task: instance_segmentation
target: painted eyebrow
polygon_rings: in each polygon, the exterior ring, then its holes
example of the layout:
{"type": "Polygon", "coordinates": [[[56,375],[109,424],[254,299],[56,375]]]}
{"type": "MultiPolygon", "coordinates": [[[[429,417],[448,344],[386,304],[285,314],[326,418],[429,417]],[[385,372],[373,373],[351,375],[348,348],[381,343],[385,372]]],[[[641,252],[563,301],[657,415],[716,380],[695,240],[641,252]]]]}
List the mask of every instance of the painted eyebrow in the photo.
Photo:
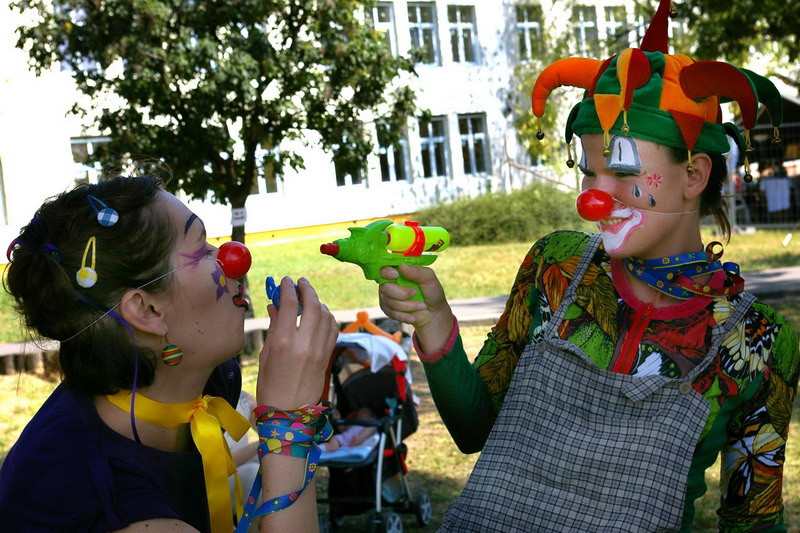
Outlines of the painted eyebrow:
{"type": "Polygon", "coordinates": [[[189,218],[188,218],[184,228],[184,237],[186,237],[191,226],[196,219],[201,225],[201,236],[204,241],[206,237],[206,231],[205,226],[200,218],[196,214],[192,213],[189,218]]]}
{"type": "Polygon", "coordinates": [[[195,220],[199,220],[198,216],[196,214],[192,213],[189,218],[188,218],[184,228],[184,235],[185,237],[194,221],[195,220]]]}

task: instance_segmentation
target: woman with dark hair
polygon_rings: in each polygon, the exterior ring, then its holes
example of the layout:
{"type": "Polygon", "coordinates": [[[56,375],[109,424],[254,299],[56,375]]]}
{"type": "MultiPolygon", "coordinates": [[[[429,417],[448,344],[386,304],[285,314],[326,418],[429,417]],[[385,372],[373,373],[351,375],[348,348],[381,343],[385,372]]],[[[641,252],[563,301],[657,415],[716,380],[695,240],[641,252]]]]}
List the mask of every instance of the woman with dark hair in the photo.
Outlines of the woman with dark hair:
{"type": "Polygon", "coordinates": [[[203,222],[153,177],[118,178],[82,186],[46,201],[10,247],[5,284],[28,328],[42,336],[60,341],[61,383],[24,430],[0,469],[0,510],[4,531],[233,531],[236,520],[244,530],[254,517],[267,513],[260,523],[263,531],[314,529],[317,519],[312,469],[319,454],[315,443],[330,434],[327,405],[318,406],[327,365],[338,333],[335,321],[305,278],[297,282],[304,311],[297,326],[297,294],[287,277],[280,311],[269,305],[270,325],[260,360],[256,394],[262,470],[244,512],[241,487],[231,502],[228,477],[236,473],[222,430],[239,439],[250,425],[235,409],[242,385],[240,368],[234,358],[244,346],[244,317],[248,307],[239,278],[249,269],[249,252],[228,242],[218,249],[207,242],[203,222]],[[261,488],[268,504],[254,510],[261,488]]]}
{"type": "MultiPolygon", "coordinates": [[[[579,168],[584,177],[577,207],[583,217],[597,223],[599,234],[557,231],[536,242],[521,264],[504,311],[473,363],[469,363],[442,286],[430,268],[400,265],[400,274],[418,283],[425,302],[411,300],[414,289],[387,282],[379,287],[381,307],[389,317],[415,326],[414,345],[422,361],[436,406],[459,448],[466,453],[482,452],[462,494],[446,513],[441,531],[690,531],[694,518],[694,501],[706,491],[704,472],[722,455],[719,520],[721,531],[785,531],[781,493],[785,446],[800,364],[797,335],[779,314],[744,291],[736,264],[721,264],[721,243],[702,244],[700,218],[712,214],[729,233],[721,192],[726,173],[727,133],[740,137],[736,129],[718,123],[720,97],[738,100],[747,126],[752,129],[759,100],[769,107],[773,120],[780,124],[780,101],[772,84],[755,74],[716,62],[696,63],[686,56],[668,55],[666,41],[669,0],[662,1],[640,48],[626,50],[604,61],[570,57],[552,64],[539,76],[533,90],[534,114],[541,116],[548,93],[560,85],[575,85],[587,90],[568,118],[566,142],[579,135],[582,146],[579,168]]],[[[394,279],[398,272],[385,266],[381,276],[394,279]]]]}

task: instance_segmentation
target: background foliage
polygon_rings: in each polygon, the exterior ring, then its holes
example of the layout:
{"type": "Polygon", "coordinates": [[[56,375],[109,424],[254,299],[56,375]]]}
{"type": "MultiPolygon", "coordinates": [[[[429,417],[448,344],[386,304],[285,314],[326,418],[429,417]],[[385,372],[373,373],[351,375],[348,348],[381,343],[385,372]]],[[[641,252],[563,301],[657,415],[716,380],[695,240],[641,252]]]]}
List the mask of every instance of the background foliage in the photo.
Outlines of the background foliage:
{"type": "MultiPolygon", "coordinates": [[[[38,71],[57,65],[71,72],[79,90],[88,97],[89,109],[75,105],[74,112],[85,114],[101,132],[113,138],[102,160],[109,161],[143,160],[166,161],[175,178],[167,185],[173,191],[181,189],[195,199],[207,199],[242,208],[260,173],[303,167],[302,157],[283,141],[306,140],[310,131],[345,172],[356,172],[373,150],[370,120],[381,128],[383,142],[393,142],[402,134],[407,115],[414,113],[413,91],[399,79],[413,75],[413,59],[393,56],[382,37],[365,22],[372,0],[233,0],[219,3],[184,0],[19,0],[11,6],[31,16],[34,23],[18,29],[18,46],[29,51],[32,65],[38,71]]],[[[234,228],[234,239],[244,241],[244,226],[234,228]]]]}
{"type": "Polygon", "coordinates": [[[512,193],[498,192],[471,199],[463,199],[419,211],[414,218],[422,225],[441,226],[448,229],[452,242],[461,246],[526,241],[530,243],[556,229],[578,229],[591,230],[592,226],[579,217],[575,209],[575,194],[566,192],[542,182],[536,182],[512,193]]]}

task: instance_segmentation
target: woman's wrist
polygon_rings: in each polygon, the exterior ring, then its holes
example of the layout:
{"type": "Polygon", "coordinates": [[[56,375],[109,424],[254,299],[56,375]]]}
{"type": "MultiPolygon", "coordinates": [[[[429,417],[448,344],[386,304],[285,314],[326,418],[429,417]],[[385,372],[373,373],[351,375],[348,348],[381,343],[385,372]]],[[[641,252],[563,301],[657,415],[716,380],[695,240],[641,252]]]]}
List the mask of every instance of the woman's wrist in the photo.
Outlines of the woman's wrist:
{"type": "Polygon", "coordinates": [[[425,335],[419,335],[419,330],[415,331],[412,337],[413,345],[421,361],[431,363],[436,361],[451,351],[459,334],[459,327],[457,318],[451,314],[452,324],[449,329],[449,333],[445,338],[441,331],[446,328],[441,328],[438,333],[434,335],[430,335],[430,330],[426,330],[425,335]],[[431,351],[424,351],[430,346],[436,347],[431,351]]]}

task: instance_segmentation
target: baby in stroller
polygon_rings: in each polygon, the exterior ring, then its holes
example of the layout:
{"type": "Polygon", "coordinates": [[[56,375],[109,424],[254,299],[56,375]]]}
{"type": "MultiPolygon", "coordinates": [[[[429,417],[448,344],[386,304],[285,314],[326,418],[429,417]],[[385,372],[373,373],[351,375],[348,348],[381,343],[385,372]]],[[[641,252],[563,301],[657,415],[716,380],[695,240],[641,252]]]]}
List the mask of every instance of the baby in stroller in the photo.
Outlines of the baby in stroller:
{"type": "MultiPolygon", "coordinates": [[[[361,420],[371,422],[377,421],[377,417],[373,411],[368,407],[361,407],[355,413],[355,420],[350,422],[350,424],[339,424],[336,428],[337,433],[327,442],[320,444],[320,449],[324,452],[333,452],[343,448],[360,447],[358,446],[366,447],[370,445],[374,446],[378,441],[369,438],[377,434],[377,427],[370,425],[364,426],[359,423],[361,420]]],[[[333,412],[334,419],[341,419],[341,413],[335,408],[333,412]]],[[[332,454],[328,453],[324,457],[330,460],[332,454]]]]}
{"type": "Polygon", "coordinates": [[[406,349],[387,333],[375,333],[377,328],[372,324],[371,333],[341,333],[335,350],[331,371],[333,400],[341,417],[335,420],[339,432],[325,446],[326,451],[320,457],[319,466],[326,467],[329,471],[327,497],[319,496],[318,503],[328,505],[328,513],[320,512],[320,531],[329,531],[341,525],[344,516],[366,514],[365,531],[403,532],[403,523],[399,513],[414,514],[420,527],[426,525],[431,517],[431,500],[423,490],[412,496],[406,477],[408,470],[405,463],[407,447],[402,441],[417,430],[418,422],[406,349]]]}

